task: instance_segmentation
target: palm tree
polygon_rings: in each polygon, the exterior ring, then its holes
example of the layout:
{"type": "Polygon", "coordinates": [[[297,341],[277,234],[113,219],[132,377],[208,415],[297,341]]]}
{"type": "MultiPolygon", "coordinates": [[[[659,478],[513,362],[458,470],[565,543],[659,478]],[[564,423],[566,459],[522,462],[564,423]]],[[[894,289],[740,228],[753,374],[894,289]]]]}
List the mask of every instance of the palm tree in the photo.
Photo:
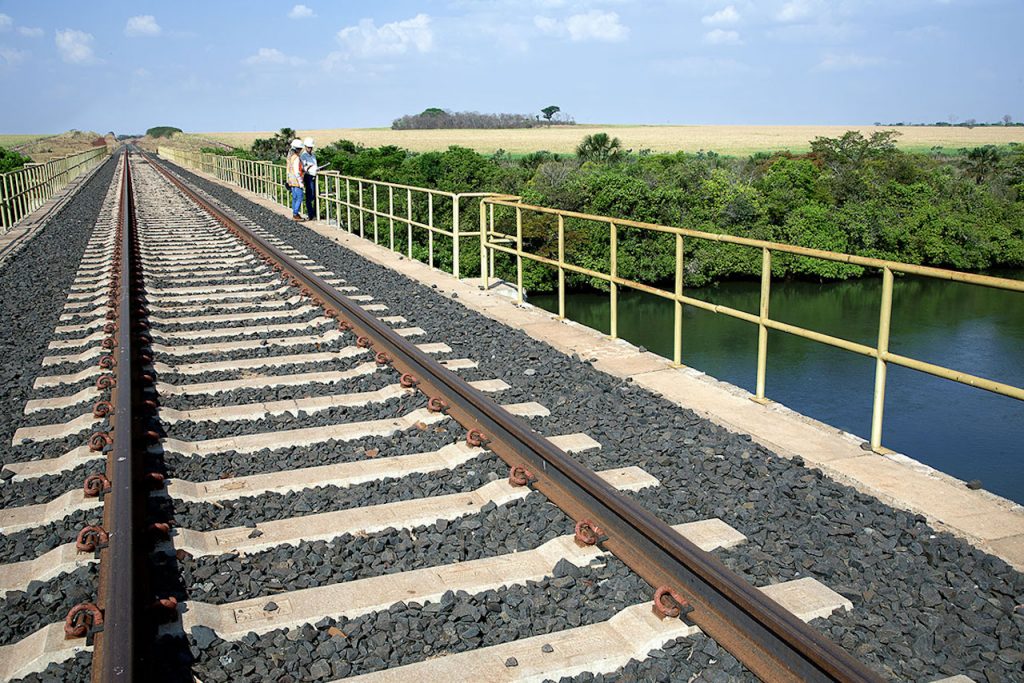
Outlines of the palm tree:
{"type": "Polygon", "coordinates": [[[968,151],[965,158],[960,161],[960,165],[966,176],[973,178],[978,185],[998,168],[1000,157],[998,150],[992,144],[980,147],[976,147],[968,151]]]}
{"type": "Polygon", "coordinates": [[[624,151],[618,138],[611,138],[604,132],[585,136],[576,150],[576,154],[580,161],[613,162],[621,161],[625,155],[624,151]]]}

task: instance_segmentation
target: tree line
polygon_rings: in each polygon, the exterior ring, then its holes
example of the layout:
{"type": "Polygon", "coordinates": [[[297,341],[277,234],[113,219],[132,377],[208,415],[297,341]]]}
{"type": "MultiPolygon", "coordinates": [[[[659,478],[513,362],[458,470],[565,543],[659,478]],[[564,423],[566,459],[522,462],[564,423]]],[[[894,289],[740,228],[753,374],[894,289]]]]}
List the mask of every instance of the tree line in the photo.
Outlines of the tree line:
{"type": "MultiPolygon", "coordinates": [[[[748,237],[905,262],[966,270],[1024,267],[1024,146],[982,147],[951,152],[909,153],[896,148],[896,131],[878,131],[868,136],[851,130],[837,138],[817,137],[806,154],[779,152],[732,158],[711,152],[658,154],[623,149],[620,141],[601,132],[585,138],[572,156],[541,151],[516,158],[501,151],[489,156],[456,146],[442,152],[415,153],[394,146],[370,147],[343,140],[318,150],[318,158],[342,174],[457,192],[489,191],[521,195],[525,202],[581,212],[748,237]]],[[[719,280],[758,277],[761,258],[758,251],[688,238],[685,257],[686,286],[704,286],[719,280]]],[[[619,274],[648,283],[670,283],[675,272],[673,236],[622,228],[618,250],[619,274]]],[[[566,223],[566,252],[569,262],[597,270],[608,269],[608,225],[569,219],[566,223]]],[[[831,281],[860,276],[864,270],[852,265],[780,254],[773,261],[773,276],[831,281]]],[[[558,255],[554,217],[525,211],[523,215],[524,237],[530,250],[551,257],[558,255]]],[[[529,291],[547,291],[555,286],[556,273],[548,267],[527,263],[526,282],[529,291]]],[[[463,273],[479,268],[477,249],[463,246],[463,273]]],[[[575,287],[603,286],[581,276],[568,277],[575,287]]],[[[473,203],[462,210],[466,225],[476,225],[473,203]]],[[[446,207],[438,207],[434,225],[444,225],[446,207]]],[[[498,219],[507,228],[515,216],[499,214],[498,219]]],[[[426,235],[420,235],[413,248],[425,250],[426,235]]]]}
{"type": "Polygon", "coordinates": [[[523,114],[467,112],[451,111],[439,108],[429,108],[418,114],[406,115],[395,119],[392,124],[393,130],[446,129],[518,129],[554,125],[574,125],[575,121],[570,116],[560,115],[560,107],[553,105],[542,108],[540,117],[523,114]]]}

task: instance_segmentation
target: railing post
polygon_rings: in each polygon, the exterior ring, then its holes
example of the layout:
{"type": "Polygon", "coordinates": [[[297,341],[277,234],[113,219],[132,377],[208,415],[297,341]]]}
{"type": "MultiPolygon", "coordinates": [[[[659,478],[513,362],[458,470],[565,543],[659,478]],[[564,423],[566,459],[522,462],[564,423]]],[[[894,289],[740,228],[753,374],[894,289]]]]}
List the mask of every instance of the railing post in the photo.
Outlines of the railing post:
{"type": "Polygon", "coordinates": [[[394,187],[390,185],[388,186],[389,212],[389,249],[394,252],[394,187]]]}
{"type": "MultiPolygon", "coordinates": [[[[495,257],[496,249],[489,249],[489,278],[492,279],[495,277],[495,257]]],[[[493,234],[495,230],[494,215],[494,204],[489,204],[489,218],[490,230],[493,234]]]]}
{"type": "Polygon", "coordinates": [[[762,251],[762,268],[759,319],[758,353],[757,366],[757,375],[755,400],[762,403],[768,402],[765,396],[766,364],[768,335],[768,329],[766,322],[769,316],[769,307],[771,276],[771,251],[765,247],[762,251]]]}
{"type": "Polygon", "coordinates": [[[364,193],[362,180],[358,181],[359,203],[359,228],[360,238],[364,238],[364,193]]]}
{"type": "Polygon", "coordinates": [[[430,268],[434,268],[434,233],[433,229],[434,225],[433,197],[433,193],[428,191],[428,264],[430,268]]]}
{"type": "Polygon", "coordinates": [[[487,259],[486,235],[488,226],[486,216],[485,200],[481,198],[479,209],[480,242],[479,246],[480,258],[480,270],[481,288],[485,290],[489,287],[489,283],[487,275],[486,259],[487,259]]]}
{"type": "Polygon", "coordinates": [[[559,319],[565,319],[566,315],[565,306],[565,259],[564,216],[559,213],[557,217],[558,227],[558,314],[559,319]]]}
{"type": "Polygon", "coordinates": [[[340,188],[340,176],[334,176],[334,190],[335,220],[339,228],[341,228],[341,211],[340,188]]]}
{"type": "Polygon", "coordinates": [[[351,192],[351,179],[346,177],[346,229],[351,233],[353,230],[351,217],[352,213],[351,192]]]}
{"type": "Polygon", "coordinates": [[[673,364],[678,367],[682,365],[682,338],[683,316],[684,312],[681,298],[683,294],[684,276],[684,249],[683,236],[677,233],[675,243],[675,290],[673,344],[673,364]]]}
{"type": "Polygon", "coordinates": [[[523,282],[522,231],[522,211],[520,207],[516,207],[516,265],[517,287],[517,303],[522,304],[524,300],[523,282]]]}
{"type": "Polygon", "coordinates": [[[890,333],[893,286],[893,274],[891,269],[887,267],[883,269],[883,276],[876,363],[876,371],[872,415],[870,446],[874,451],[878,452],[882,450],[881,444],[886,382],[887,366],[885,356],[888,352],[890,333]]]}
{"type": "Polygon", "coordinates": [[[413,227],[412,224],[413,217],[412,200],[412,193],[411,189],[407,189],[407,246],[406,250],[408,259],[412,259],[413,227]]]}
{"type": "Polygon", "coordinates": [[[6,175],[2,175],[2,187],[0,187],[0,227],[7,227],[11,224],[9,221],[8,196],[8,179],[6,175]]]}
{"type": "Polygon", "coordinates": [[[375,181],[373,184],[373,227],[374,243],[378,245],[378,185],[375,181]]]}
{"type": "Polygon", "coordinates": [[[459,242],[460,238],[460,230],[459,226],[460,218],[460,196],[456,194],[453,198],[453,221],[452,225],[453,239],[453,275],[457,280],[460,279],[460,246],[459,242]]]}
{"type": "Polygon", "coordinates": [[[612,220],[610,224],[610,276],[612,279],[610,281],[610,336],[614,339],[618,337],[617,331],[618,327],[617,313],[618,309],[618,286],[614,279],[618,277],[617,268],[618,234],[617,224],[612,220]]]}
{"type": "Polygon", "coordinates": [[[314,204],[317,220],[323,220],[320,218],[322,210],[321,208],[320,185],[320,175],[314,175],[314,204]]]}

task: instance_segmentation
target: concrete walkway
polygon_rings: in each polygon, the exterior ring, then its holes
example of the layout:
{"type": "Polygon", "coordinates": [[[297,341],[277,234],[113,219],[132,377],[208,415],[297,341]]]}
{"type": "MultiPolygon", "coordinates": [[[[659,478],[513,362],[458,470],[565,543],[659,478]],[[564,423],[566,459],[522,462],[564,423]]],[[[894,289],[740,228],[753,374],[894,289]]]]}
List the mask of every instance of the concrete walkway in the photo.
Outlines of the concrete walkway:
{"type": "MultiPolygon", "coordinates": [[[[460,304],[527,334],[567,354],[575,353],[605,373],[627,379],[732,431],[745,434],[785,458],[801,457],[808,466],[820,468],[827,476],[873,496],[894,507],[924,515],[935,528],[949,531],[1024,572],[1024,507],[983,490],[969,490],[964,482],[901,454],[878,455],[868,449],[863,439],[802,415],[774,402],[764,405],[754,402],[750,393],[687,367],[674,367],[669,360],[583,326],[527,304],[521,306],[494,290],[482,291],[479,278],[457,281],[450,275],[321,221],[311,221],[302,225],[373,261],[428,286],[435,285],[441,294],[457,293],[460,304]]],[[[203,173],[192,171],[199,176],[233,190],[252,201],[286,218],[291,210],[203,173]]]]}

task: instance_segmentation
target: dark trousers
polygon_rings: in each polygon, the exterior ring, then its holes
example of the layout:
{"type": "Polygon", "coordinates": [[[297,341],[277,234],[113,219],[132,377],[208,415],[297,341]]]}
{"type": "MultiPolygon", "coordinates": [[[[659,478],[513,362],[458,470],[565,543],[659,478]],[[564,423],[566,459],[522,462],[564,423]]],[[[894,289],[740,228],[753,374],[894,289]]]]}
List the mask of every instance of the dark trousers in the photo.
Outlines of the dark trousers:
{"type": "Polygon", "coordinates": [[[318,219],[317,213],[316,190],[316,177],[308,174],[303,177],[305,192],[305,200],[307,212],[307,216],[311,219],[318,219]]]}

